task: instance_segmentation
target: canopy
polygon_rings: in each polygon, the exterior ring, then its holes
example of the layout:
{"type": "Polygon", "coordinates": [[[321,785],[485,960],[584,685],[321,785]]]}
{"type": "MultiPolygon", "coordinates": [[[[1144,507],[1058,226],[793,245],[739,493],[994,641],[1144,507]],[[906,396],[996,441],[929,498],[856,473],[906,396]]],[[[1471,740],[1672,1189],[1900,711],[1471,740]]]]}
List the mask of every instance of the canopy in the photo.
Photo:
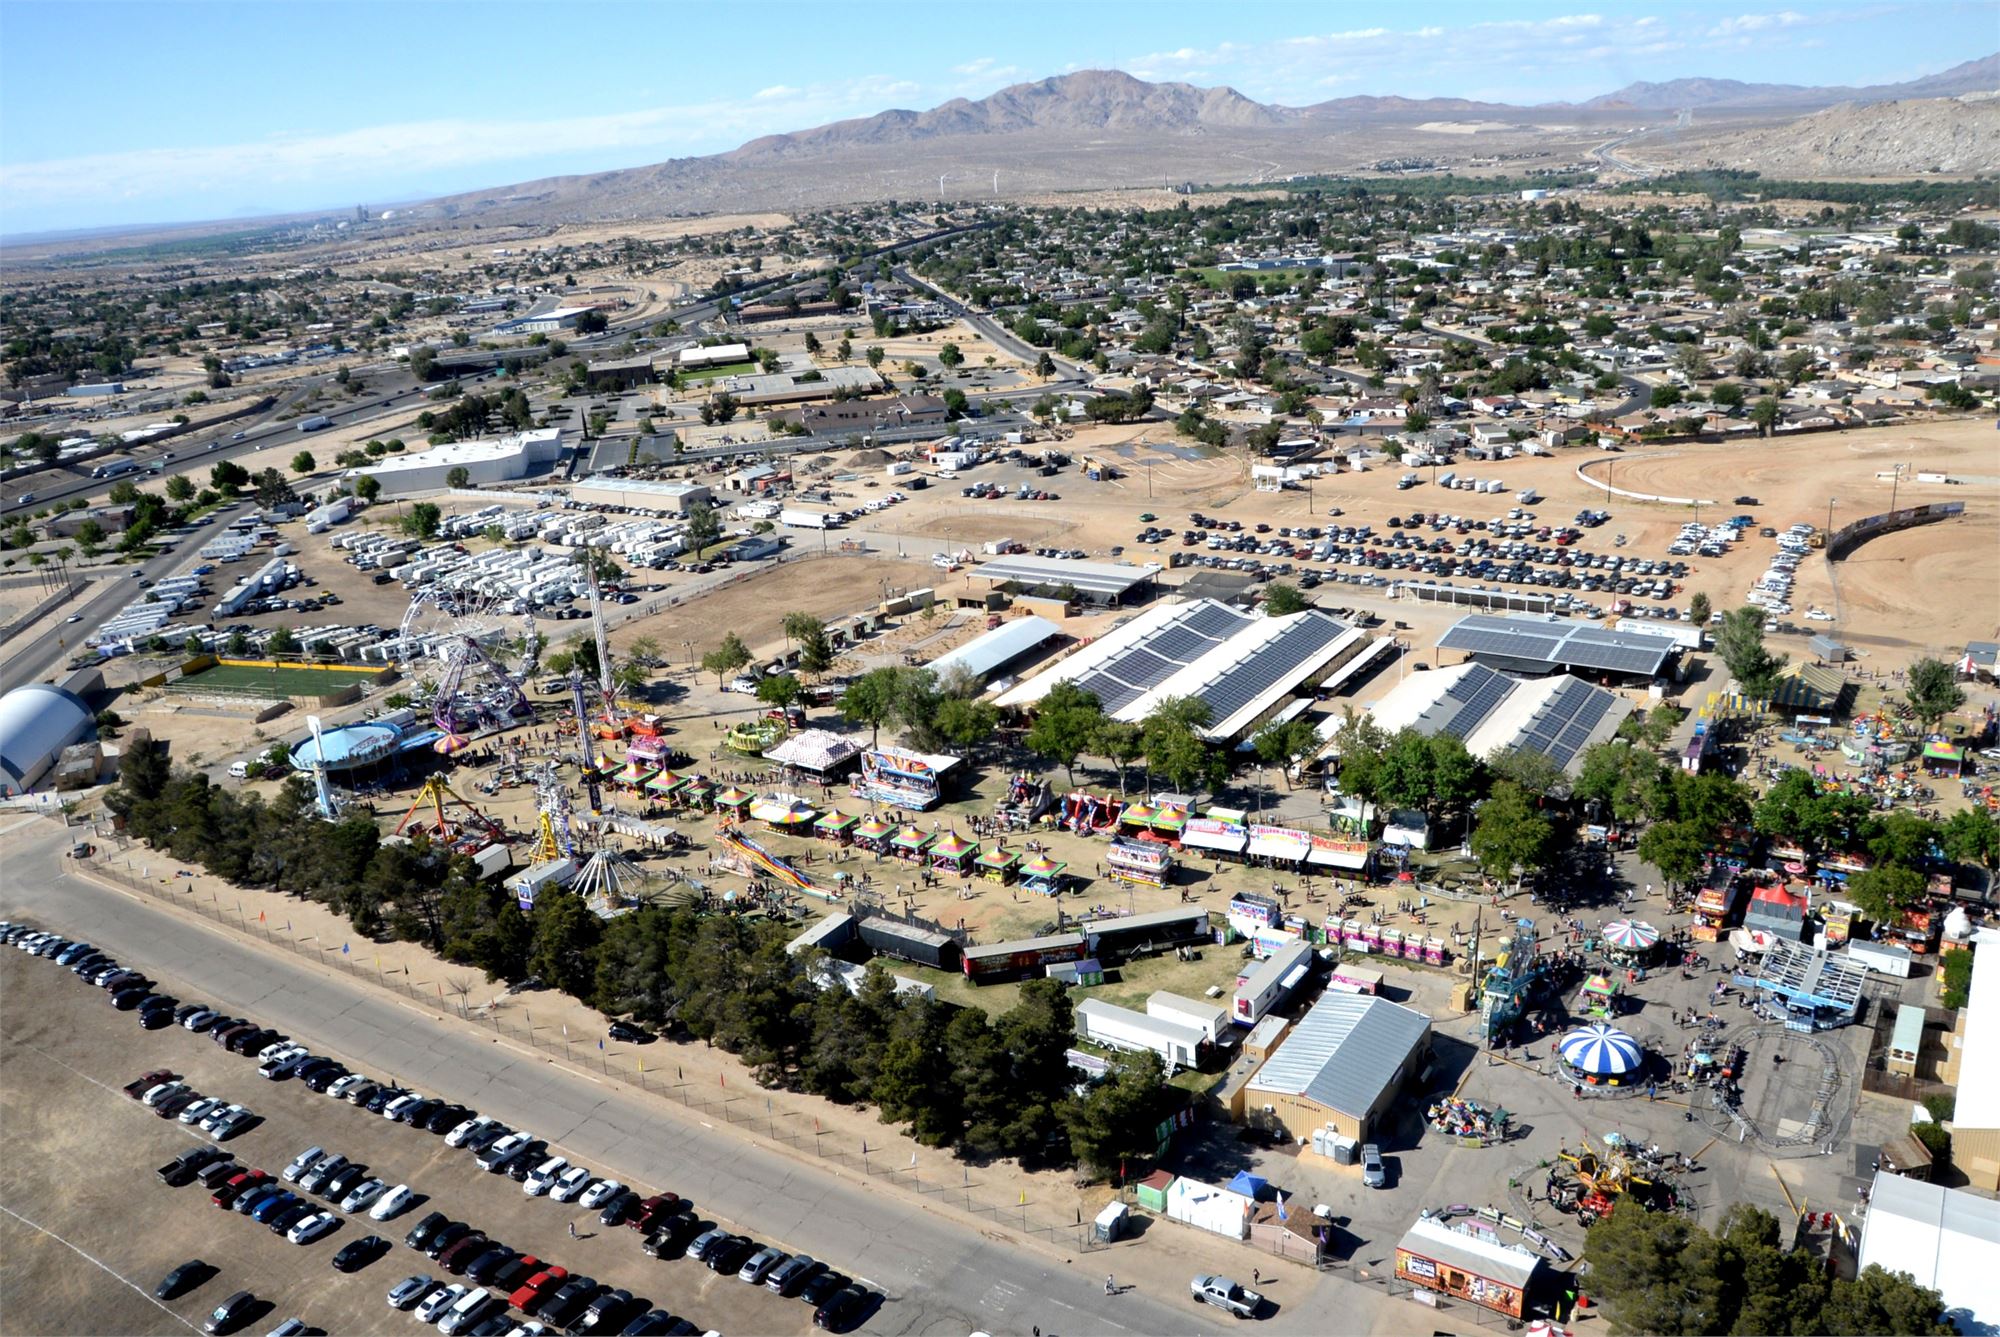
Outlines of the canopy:
{"type": "Polygon", "coordinates": [[[1310,838],[1308,833],[1294,829],[1254,824],[1250,829],[1248,853],[1253,856],[1287,860],[1302,860],[1310,850],[1310,838]]]}
{"type": "Polygon", "coordinates": [[[619,782],[636,785],[641,783],[653,773],[653,769],[636,760],[628,760],[618,776],[619,782]]]}
{"type": "Polygon", "coordinates": [[[451,755],[469,746],[472,740],[464,735],[451,732],[443,733],[432,745],[433,750],[443,755],[451,755]]]}
{"type": "Polygon", "coordinates": [[[893,829],[892,825],[876,816],[870,815],[861,821],[856,828],[857,836],[872,839],[878,839],[889,834],[893,829]]]}
{"type": "Polygon", "coordinates": [[[1602,974],[1598,974],[1587,977],[1582,986],[1582,991],[1588,993],[1595,993],[1605,995],[1615,995],[1618,991],[1617,985],[1608,977],[1602,974]]]}
{"type": "Polygon", "coordinates": [[[752,795],[731,785],[716,796],[717,805],[731,807],[740,807],[749,803],[752,799],[752,795]]]}
{"type": "Polygon", "coordinates": [[[955,830],[950,830],[935,841],[930,851],[934,855],[956,857],[977,851],[979,845],[960,836],[955,830]]]}
{"type": "Polygon", "coordinates": [[[836,832],[853,827],[861,820],[857,817],[834,810],[820,816],[814,826],[821,830],[836,832]]]}
{"type": "Polygon", "coordinates": [[[1573,1068],[1593,1076],[1622,1076],[1637,1070],[1643,1064],[1643,1051],[1638,1042],[1626,1033],[1608,1025],[1594,1024],[1574,1030],[1562,1038],[1559,1045],[1560,1056],[1573,1068]]]}
{"type": "Polygon", "coordinates": [[[677,792],[680,799],[689,803],[700,803],[708,799],[713,792],[713,787],[700,777],[690,777],[677,792]]]}
{"type": "Polygon", "coordinates": [[[1066,862],[1056,860],[1045,854],[1038,854],[1023,863],[1022,870],[1025,875],[1038,878],[1052,878],[1062,873],[1067,867],[1066,862]]]}
{"type": "Polygon", "coordinates": [[[1240,854],[1244,850],[1247,840],[1247,831],[1243,825],[1209,817],[1188,820],[1182,832],[1183,845],[1240,854]]]}
{"type": "Polygon", "coordinates": [[[1188,810],[1177,806],[1163,806],[1152,816],[1151,825],[1157,829],[1175,831],[1183,829],[1189,818],[1188,810]]]}
{"type": "Polygon", "coordinates": [[[669,770],[661,770],[645,782],[646,788],[657,793],[667,793],[686,783],[686,779],[669,770]]]}
{"type": "Polygon", "coordinates": [[[1933,741],[1925,744],[1923,751],[1924,758],[1928,760],[1939,760],[1956,763],[1962,763],[1964,754],[1962,749],[1947,742],[1933,741]]]}
{"type": "Polygon", "coordinates": [[[905,826],[897,832],[892,842],[896,846],[916,850],[927,849],[937,838],[934,834],[926,832],[915,826],[905,826]]]}
{"type": "Polygon", "coordinates": [[[760,797],[752,802],[749,811],[752,818],[779,826],[796,825],[811,821],[818,812],[794,796],[773,794],[760,797]]]}
{"type": "Polygon", "coordinates": [[[1254,1200],[1267,1185],[1267,1180],[1246,1170],[1240,1172],[1225,1186],[1229,1191],[1241,1194],[1254,1200]]]}
{"type": "Polygon", "coordinates": [[[1651,948],[1659,941],[1659,931],[1644,922],[1620,920],[1604,925],[1601,936],[1609,944],[1620,949],[1636,951],[1651,948]]]}
{"type": "Polygon", "coordinates": [[[1012,867],[1020,861],[1020,856],[1015,852],[1002,848],[995,848],[982,853],[976,861],[980,866],[998,870],[1004,870],[1012,867]]]}
{"type": "Polygon", "coordinates": [[[1143,825],[1152,822],[1157,813],[1156,809],[1144,803],[1135,803],[1124,809],[1119,818],[1121,823],[1143,825]]]}

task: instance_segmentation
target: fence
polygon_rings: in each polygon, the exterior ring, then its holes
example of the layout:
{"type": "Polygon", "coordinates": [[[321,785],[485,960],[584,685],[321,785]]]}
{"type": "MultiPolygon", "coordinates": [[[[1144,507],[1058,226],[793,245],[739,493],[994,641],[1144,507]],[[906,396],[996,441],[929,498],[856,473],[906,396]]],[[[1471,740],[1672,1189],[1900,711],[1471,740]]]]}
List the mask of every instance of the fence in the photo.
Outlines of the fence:
{"type": "Polygon", "coordinates": [[[401,995],[443,1017],[453,1017],[586,1071],[591,1067],[629,1087],[674,1100],[707,1118],[720,1118],[764,1138],[873,1179],[878,1178],[991,1224],[1085,1251],[1095,1247],[1080,1199],[1065,1223],[1049,1202],[1031,1201],[1024,1190],[1011,1201],[992,1202],[977,1192],[987,1185],[972,1183],[971,1165],[962,1165],[959,1184],[926,1174],[888,1148],[871,1150],[864,1138],[856,1147],[839,1134],[822,1130],[820,1120],[784,1094],[758,1089],[709,1091],[684,1079],[680,1065],[667,1064],[648,1070],[644,1056],[635,1056],[630,1068],[593,1049],[594,1037],[576,1039],[529,1022],[525,1027],[504,1022],[487,1004],[474,1007],[456,985],[411,980],[406,974],[359,962],[345,945],[273,928],[262,919],[250,921],[239,900],[224,906],[218,892],[201,893],[188,882],[137,876],[108,862],[110,855],[124,851],[106,846],[90,866],[95,875],[139,893],[195,911],[209,919],[401,995]]]}

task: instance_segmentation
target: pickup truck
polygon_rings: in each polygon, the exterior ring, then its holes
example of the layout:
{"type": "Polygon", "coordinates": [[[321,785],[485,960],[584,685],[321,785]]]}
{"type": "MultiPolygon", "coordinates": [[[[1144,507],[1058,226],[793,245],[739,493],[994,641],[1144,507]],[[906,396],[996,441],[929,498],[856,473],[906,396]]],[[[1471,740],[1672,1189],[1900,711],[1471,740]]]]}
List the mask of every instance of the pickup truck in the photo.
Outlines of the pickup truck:
{"type": "Polygon", "coordinates": [[[1264,1298],[1259,1293],[1246,1289],[1230,1279],[1218,1276],[1195,1276],[1190,1281],[1191,1297],[1206,1304],[1226,1310],[1238,1318],[1253,1318],[1261,1307],[1264,1298]]]}

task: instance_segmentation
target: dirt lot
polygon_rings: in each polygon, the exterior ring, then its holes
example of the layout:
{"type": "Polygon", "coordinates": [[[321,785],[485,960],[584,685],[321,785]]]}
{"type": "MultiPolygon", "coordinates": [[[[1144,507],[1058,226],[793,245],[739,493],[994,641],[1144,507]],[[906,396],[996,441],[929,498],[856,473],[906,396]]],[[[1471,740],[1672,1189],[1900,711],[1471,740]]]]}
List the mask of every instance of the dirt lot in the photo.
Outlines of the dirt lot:
{"type": "Polygon", "coordinates": [[[783,645],[782,620],[787,613],[804,610],[827,621],[872,607],[881,599],[884,582],[891,591],[903,589],[932,569],[890,559],[841,557],[788,563],[664,612],[624,624],[612,637],[614,656],[639,636],[650,636],[659,642],[663,656],[677,663],[687,658],[682,642],[692,641],[697,659],[732,630],[754,651],[783,645]]]}
{"type": "MultiPolygon", "coordinates": [[[[636,1231],[601,1226],[581,1209],[527,1199],[505,1176],[488,1176],[439,1137],[381,1120],[292,1084],[263,1082],[253,1065],[175,1027],[148,1033],[58,966],[0,951],[0,1054],[7,1077],[0,1084],[0,1208],[0,1290],[6,1297],[8,1333],[179,1333],[198,1325],[208,1309],[236,1289],[251,1289],[275,1306],[243,1329],[261,1333],[292,1314],[330,1332],[410,1331],[414,1322],[391,1317],[382,1302],[387,1288],[414,1272],[440,1278],[442,1269],[401,1245],[402,1236],[431,1209],[474,1222],[490,1236],[642,1296],[699,1324],[736,1332],[802,1333],[812,1328],[809,1308],[681,1261],[659,1263],[642,1255],[636,1231]],[[152,1117],[118,1089],[145,1069],[169,1065],[199,1090],[245,1103],[264,1118],[229,1145],[240,1162],[275,1173],[308,1144],[329,1147],[427,1195],[390,1223],[350,1220],[318,1243],[299,1248],[244,1218],[216,1211],[198,1185],[172,1189],[157,1182],[153,1169],[199,1140],[184,1127],[152,1117]],[[169,1269],[194,1256],[221,1269],[212,1279],[164,1307],[151,1300],[151,1289],[169,1269]],[[393,1242],[392,1252],[349,1276],[334,1272],[328,1262],[339,1246],[371,1232],[393,1242]]],[[[163,979],[162,986],[187,999],[200,995],[163,979]]]]}

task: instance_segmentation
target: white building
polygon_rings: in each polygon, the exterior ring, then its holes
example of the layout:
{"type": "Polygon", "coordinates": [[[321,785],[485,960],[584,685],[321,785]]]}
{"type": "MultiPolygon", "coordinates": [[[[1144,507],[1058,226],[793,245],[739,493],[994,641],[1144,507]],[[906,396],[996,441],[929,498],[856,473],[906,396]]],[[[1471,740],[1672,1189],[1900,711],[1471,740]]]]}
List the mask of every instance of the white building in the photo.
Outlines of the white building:
{"type": "Polygon", "coordinates": [[[585,504],[617,506],[640,511],[655,511],[681,516],[696,505],[712,505],[712,491],[704,484],[681,481],[661,481],[594,476],[580,481],[571,488],[572,499],[585,504]]]}
{"type": "Polygon", "coordinates": [[[751,353],[749,346],[741,343],[689,347],[680,351],[676,358],[676,365],[683,370],[692,370],[731,365],[750,361],[751,353]]]}
{"type": "Polygon", "coordinates": [[[535,466],[550,463],[561,457],[562,429],[552,427],[530,430],[492,440],[449,443],[407,455],[388,457],[352,472],[354,476],[375,477],[385,495],[403,495],[449,488],[452,471],[461,467],[467,471],[467,486],[475,487],[521,479],[535,466]]]}
{"type": "Polygon", "coordinates": [[[1962,1333],[1986,1333],[2000,1329],[2000,1258],[2000,1203],[1962,1190],[1948,1188],[1884,1171],[1874,1176],[1858,1257],[1859,1268],[1878,1265],[1891,1272],[1907,1272],[1919,1286],[1937,1289],[1943,1298],[1946,1319],[1962,1333]]]}
{"type": "Polygon", "coordinates": [[[30,791],[55,763],[64,748],[84,737],[93,727],[93,714],[82,700],[66,689],[36,682],[16,688],[0,697],[0,797],[10,797],[30,791]]]}
{"type": "Polygon", "coordinates": [[[544,312],[527,315],[497,324],[494,328],[495,334],[522,334],[551,333],[574,328],[580,318],[594,308],[586,307],[558,307],[544,312]]]}

